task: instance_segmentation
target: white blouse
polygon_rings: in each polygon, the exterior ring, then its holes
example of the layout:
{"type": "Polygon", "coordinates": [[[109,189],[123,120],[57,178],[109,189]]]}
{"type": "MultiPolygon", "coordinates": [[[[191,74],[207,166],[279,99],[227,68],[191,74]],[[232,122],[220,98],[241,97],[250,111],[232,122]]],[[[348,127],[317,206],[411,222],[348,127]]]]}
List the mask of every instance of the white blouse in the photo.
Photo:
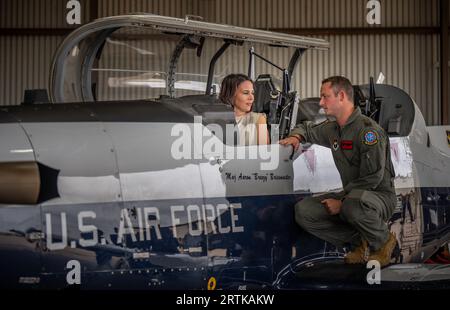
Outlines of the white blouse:
{"type": "Polygon", "coordinates": [[[238,145],[243,146],[254,145],[258,145],[258,136],[257,123],[259,118],[265,114],[253,112],[250,112],[236,118],[236,122],[238,127],[239,134],[238,135],[238,145]]]}

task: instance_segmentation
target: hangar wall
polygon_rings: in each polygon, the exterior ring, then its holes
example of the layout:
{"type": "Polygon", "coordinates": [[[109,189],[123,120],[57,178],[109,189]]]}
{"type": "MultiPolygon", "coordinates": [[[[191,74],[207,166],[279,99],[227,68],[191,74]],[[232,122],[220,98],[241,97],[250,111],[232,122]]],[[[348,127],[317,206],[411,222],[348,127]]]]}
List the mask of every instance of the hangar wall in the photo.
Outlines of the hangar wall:
{"type": "MultiPolygon", "coordinates": [[[[125,1],[117,0],[102,0],[94,1],[96,13],[91,11],[91,0],[81,0],[83,24],[95,14],[99,17],[136,12],[146,12],[178,17],[183,17],[187,14],[203,16],[205,21],[224,23],[247,27],[314,35],[330,41],[331,51],[310,51],[305,54],[298,68],[300,79],[295,80],[295,87],[301,90],[301,98],[318,96],[321,79],[333,74],[347,75],[354,83],[367,83],[369,76],[378,76],[380,70],[386,77],[385,82],[400,87],[410,94],[420,106],[429,125],[438,124],[440,120],[439,31],[439,0],[381,0],[381,25],[368,25],[366,21],[366,0],[223,0],[156,0],[152,1],[138,0],[125,1]],[[374,28],[400,29],[395,33],[374,30],[374,28]]],[[[18,104],[23,100],[23,89],[47,88],[50,61],[57,47],[72,26],[67,25],[65,19],[67,11],[65,0],[2,0],[0,4],[0,105],[18,104]],[[24,32],[8,31],[20,27],[24,32]]]]}
{"type": "MultiPolygon", "coordinates": [[[[66,22],[66,5],[68,1],[60,0],[2,0],[0,3],[0,12],[1,16],[0,23],[0,28],[73,28],[73,26],[68,25],[66,22]]],[[[88,22],[89,0],[80,0],[81,8],[81,23],[88,22]]]]}
{"type": "Polygon", "coordinates": [[[25,89],[43,89],[47,88],[49,73],[53,54],[64,38],[60,36],[0,36],[0,105],[16,105],[22,102],[25,89]]]}
{"type": "MultiPolygon", "coordinates": [[[[75,27],[67,24],[66,19],[66,7],[67,1],[61,0],[1,0],[0,5],[0,105],[16,105],[22,102],[25,89],[40,89],[47,88],[51,63],[53,55],[66,34],[75,27]]],[[[81,0],[81,24],[89,21],[89,0],[81,0]]]]}

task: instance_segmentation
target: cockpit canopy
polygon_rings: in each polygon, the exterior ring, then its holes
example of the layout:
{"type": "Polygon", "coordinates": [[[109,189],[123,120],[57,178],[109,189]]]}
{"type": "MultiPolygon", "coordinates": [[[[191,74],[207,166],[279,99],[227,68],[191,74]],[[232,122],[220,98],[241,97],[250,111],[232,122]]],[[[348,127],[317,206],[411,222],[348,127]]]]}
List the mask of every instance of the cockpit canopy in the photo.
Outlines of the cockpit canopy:
{"type": "Polygon", "coordinates": [[[249,50],[253,48],[256,53],[271,59],[277,49],[277,66],[289,70],[292,78],[293,69],[302,52],[309,48],[322,49],[328,48],[328,42],[318,39],[204,22],[195,20],[173,18],[149,14],[117,16],[99,19],[77,29],[66,38],[56,53],[52,67],[50,85],[51,102],[80,102],[147,99],[165,96],[174,98],[189,95],[208,94],[218,92],[222,78],[231,73],[252,73],[254,78],[261,74],[270,74],[274,83],[280,90],[283,79],[283,71],[267,62],[254,59],[252,67],[249,63],[249,50]]]}

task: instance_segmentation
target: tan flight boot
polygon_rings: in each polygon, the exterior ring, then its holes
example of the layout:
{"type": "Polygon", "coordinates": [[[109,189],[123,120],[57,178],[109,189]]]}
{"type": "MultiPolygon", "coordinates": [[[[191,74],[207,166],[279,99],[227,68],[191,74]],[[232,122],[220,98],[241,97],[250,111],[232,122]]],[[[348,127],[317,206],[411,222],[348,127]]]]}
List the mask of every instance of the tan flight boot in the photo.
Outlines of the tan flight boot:
{"type": "Polygon", "coordinates": [[[389,264],[391,260],[391,256],[397,242],[395,235],[391,232],[390,231],[388,241],[378,250],[373,253],[369,256],[368,260],[377,260],[380,264],[381,268],[389,264]]]}
{"type": "Polygon", "coordinates": [[[367,241],[363,240],[359,246],[352,251],[346,254],[344,258],[344,262],[347,264],[363,264],[367,262],[367,259],[369,255],[369,250],[367,241]]]}

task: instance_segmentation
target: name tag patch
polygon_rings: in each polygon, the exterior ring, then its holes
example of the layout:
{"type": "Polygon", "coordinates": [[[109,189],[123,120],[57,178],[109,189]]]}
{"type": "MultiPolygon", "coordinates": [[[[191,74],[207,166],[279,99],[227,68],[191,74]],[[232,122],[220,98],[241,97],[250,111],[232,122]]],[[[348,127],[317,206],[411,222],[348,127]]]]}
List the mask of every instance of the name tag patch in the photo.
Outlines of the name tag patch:
{"type": "Polygon", "coordinates": [[[344,150],[351,150],[353,149],[353,145],[352,140],[342,140],[341,143],[341,148],[344,150]]]}

